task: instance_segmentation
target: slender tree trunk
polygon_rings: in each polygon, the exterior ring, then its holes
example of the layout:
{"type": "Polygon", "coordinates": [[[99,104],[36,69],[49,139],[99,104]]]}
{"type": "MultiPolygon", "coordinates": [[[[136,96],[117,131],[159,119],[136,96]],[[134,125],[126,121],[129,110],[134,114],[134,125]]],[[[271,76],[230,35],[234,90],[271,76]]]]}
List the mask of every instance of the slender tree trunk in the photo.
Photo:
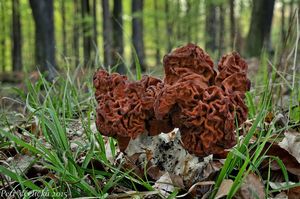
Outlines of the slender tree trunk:
{"type": "Polygon", "coordinates": [[[177,40],[180,41],[181,41],[182,37],[181,21],[180,15],[181,11],[181,5],[180,0],[177,0],[176,3],[177,20],[177,26],[176,24],[177,30],[177,40]]]}
{"type": "Polygon", "coordinates": [[[135,52],[133,52],[133,54],[136,53],[139,60],[140,65],[143,72],[146,71],[145,56],[144,48],[143,33],[143,7],[144,1],[142,0],[132,0],[132,41],[135,52]]]}
{"type": "Polygon", "coordinates": [[[285,2],[282,2],[281,13],[281,36],[282,44],[284,43],[285,39],[285,34],[286,36],[285,29],[285,2]]]}
{"type": "Polygon", "coordinates": [[[206,19],[205,23],[206,31],[205,30],[206,34],[205,44],[206,50],[209,50],[210,52],[214,52],[217,48],[216,36],[217,32],[216,23],[217,19],[216,12],[216,5],[211,1],[207,1],[206,4],[206,19]]]}
{"type": "Polygon", "coordinates": [[[292,21],[295,9],[294,11],[294,2],[295,4],[294,0],[290,0],[289,6],[290,8],[289,18],[289,22],[292,23],[292,21]]]}
{"type": "Polygon", "coordinates": [[[225,11],[224,6],[225,5],[221,4],[219,6],[219,32],[218,30],[219,35],[218,48],[219,46],[218,53],[218,57],[221,57],[223,54],[224,48],[224,44],[225,30],[224,32],[225,28],[225,22],[224,13],[225,11]]]}
{"type": "Polygon", "coordinates": [[[167,53],[171,52],[172,48],[172,40],[171,38],[173,33],[172,24],[170,20],[171,16],[170,18],[170,14],[169,1],[167,0],[165,0],[165,17],[166,27],[167,43],[167,53]]]}
{"type": "Polygon", "coordinates": [[[259,56],[264,45],[268,47],[270,40],[269,40],[272,21],[273,16],[273,12],[275,1],[276,0],[254,0],[253,2],[253,6],[251,20],[250,29],[248,34],[247,43],[247,52],[249,56],[259,56]]]}
{"type": "Polygon", "coordinates": [[[84,60],[84,66],[87,67],[90,65],[91,58],[92,44],[92,38],[91,29],[92,25],[90,22],[89,18],[91,17],[89,0],[81,0],[81,8],[83,23],[83,42],[84,60]]]}
{"type": "Polygon", "coordinates": [[[199,19],[200,18],[199,15],[201,8],[201,3],[200,1],[196,1],[195,3],[196,7],[194,9],[194,23],[193,25],[195,30],[194,31],[194,38],[193,42],[197,44],[198,44],[198,39],[200,38],[198,38],[200,30],[200,26],[201,22],[200,24],[199,19]]]}
{"type": "Polygon", "coordinates": [[[230,46],[233,51],[235,49],[236,31],[235,14],[235,10],[234,12],[235,6],[235,1],[233,0],[229,0],[230,8],[230,43],[231,41],[230,45],[232,46],[230,46]]]}
{"type": "Polygon", "coordinates": [[[62,24],[62,38],[63,42],[62,40],[63,46],[63,56],[67,56],[67,48],[66,33],[66,18],[65,1],[63,0],[61,2],[61,8],[62,24]]]}
{"type": "Polygon", "coordinates": [[[299,15],[300,11],[300,0],[298,0],[298,19],[300,22],[300,13],[299,15]]]}
{"type": "MultiPolygon", "coordinates": [[[[246,39],[242,36],[241,31],[241,19],[240,15],[238,18],[235,14],[234,17],[235,23],[234,27],[235,25],[234,33],[235,31],[234,36],[233,50],[235,50],[239,52],[242,52],[246,50],[246,39]]],[[[239,13],[243,13],[249,8],[246,8],[245,3],[244,1],[240,1],[239,4],[239,13]]],[[[235,7],[237,6],[236,4],[235,7]]]]}
{"type": "Polygon", "coordinates": [[[93,45],[98,46],[98,41],[97,37],[98,39],[97,24],[97,0],[93,0],[93,33],[94,39],[93,37],[94,43],[95,44],[93,45]]]}
{"type": "Polygon", "coordinates": [[[47,80],[53,80],[56,74],[55,47],[54,28],[53,5],[53,0],[46,0],[42,1],[38,0],[30,0],[30,3],[35,23],[35,41],[36,62],[42,72],[47,72],[47,80]]]}
{"type": "Polygon", "coordinates": [[[185,15],[186,21],[185,19],[186,27],[186,38],[188,42],[191,42],[192,38],[192,24],[194,19],[191,15],[192,13],[191,9],[192,10],[191,0],[187,0],[186,3],[187,8],[186,11],[185,15]]]}
{"type": "Polygon", "coordinates": [[[109,0],[102,0],[102,4],[103,24],[103,38],[104,56],[104,63],[105,67],[112,66],[112,30],[111,15],[109,5],[109,0]]]}
{"type": "Polygon", "coordinates": [[[123,31],[123,22],[122,15],[123,11],[122,0],[114,0],[113,15],[112,23],[113,27],[113,64],[114,66],[117,65],[117,72],[121,74],[126,74],[126,69],[124,64],[121,58],[123,58],[124,50],[123,31]]]}
{"type": "Polygon", "coordinates": [[[154,0],[154,14],[155,12],[154,18],[155,40],[155,44],[156,48],[155,53],[156,66],[159,66],[160,64],[160,41],[159,36],[160,38],[159,31],[159,22],[158,15],[159,13],[158,0],[154,0]]]}
{"type": "Polygon", "coordinates": [[[78,22],[79,18],[79,5],[78,0],[74,0],[74,4],[73,23],[73,47],[75,59],[74,58],[75,63],[75,67],[77,67],[79,64],[80,63],[79,60],[79,28],[78,22]]]}
{"type": "MultiPolygon", "coordinates": [[[[24,23],[24,27],[27,27],[22,29],[25,33],[23,37],[24,38],[26,38],[27,43],[25,47],[25,40],[23,40],[24,49],[26,49],[26,51],[23,51],[24,57],[25,58],[23,61],[24,65],[35,66],[36,62],[35,57],[36,57],[35,52],[35,37],[32,36],[32,33],[35,32],[35,22],[31,20],[26,20],[24,23]]],[[[28,18],[32,17],[32,13],[26,13],[25,18],[28,18]]]]}
{"type": "Polygon", "coordinates": [[[5,13],[5,1],[2,1],[0,5],[1,5],[1,24],[0,22],[1,26],[1,33],[0,37],[1,39],[0,43],[1,47],[1,56],[2,60],[1,58],[2,71],[5,72],[6,70],[6,58],[5,54],[6,46],[6,29],[5,20],[6,22],[5,13]]]}
{"type": "Polygon", "coordinates": [[[22,69],[22,36],[21,32],[20,13],[20,7],[19,0],[13,0],[13,4],[12,15],[13,19],[12,20],[12,55],[13,71],[21,71],[22,69]]]}

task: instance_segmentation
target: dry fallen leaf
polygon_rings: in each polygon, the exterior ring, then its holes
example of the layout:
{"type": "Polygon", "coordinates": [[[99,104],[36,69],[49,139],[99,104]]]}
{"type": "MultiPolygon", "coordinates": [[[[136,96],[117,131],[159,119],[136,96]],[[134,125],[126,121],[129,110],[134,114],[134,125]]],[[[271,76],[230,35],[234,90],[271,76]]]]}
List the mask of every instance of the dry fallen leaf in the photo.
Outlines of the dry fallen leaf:
{"type": "Polygon", "coordinates": [[[288,199],[288,197],[286,193],[284,192],[280,192],[279,194],[275,195],[276,196],[272,199],[288,199]]]}
{"type": "Polygon", "coordinates": [[[206,178],[210,176],[212,174],[218,172],[222,167],[223,165],[224,164],[219,161],[213,160],[215,161],[210,162],[204,170],[203,172],[203,176],[206,178]]]}
{"type": "Polygon", "coordinates": [[[212,187],[215,183],[214,181],[202,181],[194,184],[189,188],[187,192],[181,195],[177,195],[176,198],[184,198],[190,195],[194,196],[194,198],[200,194],[201,195],[202,195],[201,199],[205,199],[209,197],[210,191],[212,187]]]}
{"type": "Polygon", "coordinates": [[[296,187],[289,189],[288,194],[288,199],[299,199],[300,197],[300,186],[296,187]]]}
{"type": "Polygon", "coordinates": [[[153,188],[159,191],[163,196],[167,197],[175,190],[175,186],[174,188],[171,177],[169,173],[167,172],[159,178],[155,183],[153,186],[153,188]]]}
{"type": "Polygon", "coordinates": [[[215,197],[215,199],[218,199],[223,197],[227,195],[228,194],[233,183],[234,182],[230,179],[226,179],[224,180],[223,180],[215,197]]]}
{"type": "MultiPolygon", "coordinates": [[[[166,134],[160,134],[156,136],[148,136],[144,134],[140,135],[135,139],[131,140],[130,141],[124,153],[126,157],[131,157],[135,154],[139,154],[137,161],[130,161],[137,165],[145,165],[147,169],[152,168],[150,174],[151,178],[155,179],[159,179],[162,173],[157,170],[157,168],[161,171],[166,171],[173,175],[180,176],[186,187],[190,187],[195,183],[200,181],[204,179],[204,175],[203,171],[209,164],[212,160],[212,155],[202,158],[200,158],[192,154],[189,154],[182,146],[180,140],[180,132],[174,130],[173,132],[166,134]]],[[[141,168],[142,172],[145,168],[141,168]]]]}
{"type": "Polygon", "coordinates": [[[274,116],[273,112],[268,112],[265,118],[265,122],[270,123],[271,123],[274,118],[274,116]]]}
{"type": "Polygon", "coordinates": [[[27,172],[30,167],[32,167],[33,163],[34,163],[35,157],[27,155],[17,154],[12,158],[8,158],[7,162],[9,165],[10,170],[21,175],[27,172]]]}
{"type": "Polygon", "coordinates": [[[294,185],[296,183],[294,182],[273,182],[269,181],[269,186],[273,189],[284,190],[285,188],[285,187],[294,185]]]}
{"type": "Polygon", "coordinates": [[[292,156],[294,156],[299,163],[300,163],[300,133],[298,132],[292,131],[288,131],[284,133],[285,137],[284,138],[278,145],[282,148],[289,152],[292,156]]]}
{"type": "MultiPolygon", "coordinates": [[[[277,156],[278,158],[282,160],[287,170],[291,173],[298,176],[300,175],[300,164],[296,159],[295,157],[291,155],[284,149],[280,147],[276,144],[273,144],[269,149],[266,154],[272,156],[277,156]]],[[[280,168],[278,164],[274,161],[272,161],[271,165],[271,169],[274,170],[279,170],[280,168]]],[[[269,146],[269,144],[267,144],[266,147],[267,149],[269,146]]],[[[268,164],[267,162],[266,167],[268,164]]]]}
{"type": "Polygon", "coordinates": [[[281,183],[269,182],[269,184],[272,189],[276,189],[280,190],[281,189],[286,191],[282,191],[273,198],[278,199],[299,199],[300,197],[300,186],[294,187],[287,190],[285,190],[286,188],[284,187],[295,185],[295,182],[287,182],[289,183],[283,182],[281,183]]]}
{"type": "Polygon", "coordinates": [[[250,199],[255,198],[264,199],[265,197],[265,189],[263,184],[261,180],[257,175],[253,173],[249,173],[245,178],[245,179],[237,193],[235,197],[235,198],[250,199]]]}
{"type": "MultiPolygon", "coordinates": [[[[105,142],[105,153],[108,160],[111,164],[114,164],[115,162],[115,156],[112,150],[109,139],[108,138],[105,142]]],[[[119,153],[119,149],[117,147],[115,153],[119,153]]]]}

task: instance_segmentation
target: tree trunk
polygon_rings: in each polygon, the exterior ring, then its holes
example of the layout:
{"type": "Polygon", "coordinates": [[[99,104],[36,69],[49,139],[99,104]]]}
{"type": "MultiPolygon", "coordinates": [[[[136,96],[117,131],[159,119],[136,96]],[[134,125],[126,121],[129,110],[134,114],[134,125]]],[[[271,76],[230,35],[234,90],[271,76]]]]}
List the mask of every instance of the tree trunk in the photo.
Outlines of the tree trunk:
{"type": "Polygon", "coordinates": [[[231,41],[230,46],[232,51],[233,50],[235,49],[236,31],[235,14],[235,10],[234,12],[235,7],[235,3],[234,0],[230,0],[229,5],[230,3],[230,43],[231,41]]]}
{"type": "Polygon", "coordinates": [[[219,6],[219,29],[218,33],[219,33],[218,49],[219,47],[218,52],[218,57],[221,57],[223,54],[224,48],[224,44],[225,30],[224,32],[225,28],[225,24],[224,13],[225,11],[224,6],[225,5],[221,4],[219,6]]]}
{"type": "Polygon", "coordinates": [[[272,21],[273,16],[273,12],[275,0],[254,0],[253,3],[252,13],[251,20],[250,29],[248,34],[247,43],[247,52],[248,56],[259,56],[264,45],[268,44],[270,40],[269,40],[272,21]]]}
{"type": "Polygon", "coordinates": [[[282,2],[281,13],[281,38],[282,44],[284,43],[285,39],[285,33],[286,35],[285,30],[285,2],[282,2]]]}
{"type": "MultiPolygon", "coordinates": [[[[246,52],[246,42],[247,42],[246,38],[242,36],[241,29],[242,25],[241,24],[241,16],[237,17],[235,14],[234,18],[235,22],[235,28],[233,50],[235,50],[239,52],[244,53],[245,50],[246,52]]],[[[248,8],[245,6],[245,2],[244,1],[240,1],[238,5],[239,5],[239,11],[240,13],[244,13],[248,8]]],[[[237,6],[236,4],[235,7],[237,6]]]]}
{"type": "Polygon", "coordinates": [[[206,4],[206,18],[205,25],[206,33],[205,46],[207,51],[214,52],[217,48],[217,43],[216,36],[217,32],[216,25],[217,18],[216,13],[216,5],[211,1],[207,1],[206,4]]]}
{"type": "Polygon", "coordinates": [[[171,38],[173,33],[172,24],[170,20],[171,17],[170,16],[169,1],[167,0],[165,0],[165,18],[166,24],[167,46],[167,53],[171,52],[172,48],[172,42],[171,38]]]}
{"type": "Polygon", "coordinates": [[[79,29],[78,23],[79,17],[79,8],[78,0],[74,0],[74,4],[73,23],[73,44],[74,54],[75,60],[74,58],[75,67],[77,67],[78,66],[80,62],[79,61],[79,29]]]}
{"type": "Polygon", "coordinates": [[[98,39],[97,26],[97,0],[93,0],[93,35],[94,39],[93,37],[94,44],[97,48],[98,45],[98,41],[97,37],[98,39]]]}
{"type": "Polygon", "coordinates": [[[13,16],[12,23],[12,55],[13,71],[21,71],[22,69],[22,36],[21,32],[20,13],[20,7],[19,0],[13,0],[12,4],[13,2],[12,8],[13,6],[12,13],[12,18],[13,16]]]}
{"type": "Polygon", "coordinates": [[[176,33],[177,37],[176,36],[177,40],[177,41],[181,41],[182,37],[182,32],[181,23],[181,19],[180,15],[181,11],[181,4],[180,2],[182,1],[178,0],[176,2],[176,7],[177,23],[176,27],[177,31],[177,35],[176,33]]]}
{"type": "Polygon", "coordinates": [[[126,74],[126,69],[124,64],[122,60],[124,52],[123,30],[123,22],[122,15],[123,11],[122,4],[122,0],[114,0],[113,15],[112,23],[113,27],[113,65],[116,66],[117,66],[117,72],[121,74],[126,74]]]}
{"type": "Polygon", "coordinates": [[[1,58],[2,72],[5,72],[6,70],[6,55],[5,57],[6,53],[5,54],[6,46],[6,30],[5,19],[6,21],[5,16],[5,1],[2,1],[0,5],[1,5],[1,24],[0,22],[1,26],[1,33],[0,37],[1,39],[0,43],[1,47],[1,58]]]}
{"type": "Polygon", "coordinates": [[[159,36],[160,38],[159,29],[159,22],[158,15],[159,13],[158,0],[154,0],[154,14],[155,12],[154,18],[155,40],[155,54],[156,66],[159,66],[161,64],[160,61],[160,41],[159,36]]]}
{"type": "Polygon", "coordinates": [[[91,16],[90,9],[89,0],[81,0],[81,8],[83,23],[83,42],[84,60],[84,66],[87,67],[90,65],[91,58],[92,44],[92,38],[91,29],[92,25],[89,19],[91,16]]]}
{"type": "Polygon", "coordinates": [[[104,63],[105,67],[113,66],[112,65],[112,30],[111,15],[109,7],[109,0],[102,0],[102,6],[103,12],[102,10],[103,18],[103,39],[104,57],[104,63]]]}
{"type": "Polygon", "coordinates": [[[200,1],[196,1],[195,4],[195,8],[193,8],[194,12],[193,13],[194,18],[195,16],[194,21],[194,25],[193,23],[194,29],[194,38],[193,42],[196,44],[198,44],[198,42],[199,38],[198,38],[200,30],[200,26],[201,22],[199,21],[200,17],[199,15],[200,15],[201,6],[202,6],[200,1]]]}
{"type": "MultiPolygon", "coordinates": [[[[136,53],[138,59],[141,67],[142,72],[146,71],[145,58],[144,48],[143,33],[143,4],[144,4],[143,0],[132,0],[132,41],[135,52],[133,52],[133,54],[136,53]]],[[[135,65],[135,60],[134,63],[135,65]]]]}
{"type": "Polygon", "coordinates": [[[65,2],[66,1],[62,0],[61,3],[61,8],[62,24],[62,38],[63,42],[62,40],[63,46],[63,53],[62,51],[63,56],[67,56],[67,49],[66,34],[66,17],[65,2]]]}
{"type": "Polygon", "coordinates": [[[294,2],[295,4],[294,0],[290,0],[289,5],[290,9],[289,18],[289,22],[292,23],[294,12],[295,14],[294,6],[294,2]]]}
{"type": "MultiPolygon", "coordinates": [[[[25,40],[23,39],[23,41],[22,45],[24,46],[23,49],[23,57],[24,55],[23,63],[24,67],[26,65],[31,66],[35,66],[36,62],[35,57],[35,36],[33,36],[33,34],[35,31],[35,24],[34,20],[27,20],[22,23],[23,27],[27,27],[22,29],[23,33],[24,33],[21,38],[26,38],[26,43],[24,42],[25,40]]],[[[32,18],[32,13],[28,12],[23,17],[24,18],[32,18]]],[[[20,17],[22,18],[22,16],[20,17]]],[[[22,14],[22,11],[21,12],[22,14]]]]}
{"type": "Polygon", "coordinates": [[[190,15],[192,15],[192,11],[191,11],[192,9],[191,0],[187,0],[186,3],[186,8],[187,6],[185,15],[186,21],[185,19],[186,27],[186,38],[187,42],[191,42],[192,38],[192,28],[193,20],[194,20],[193,16],[190,15]]]}
{"type": "Polygon", "coordinates": [[[32,11],[35,23],[35,42],[36,62],[42,72],[47,72],[47,80],[53,80],[56,74],[55,47],[54,29],[53,6],[53,0],[43,0],[45,1],[37,0],[30,0],[30,4],[32,11]]]}

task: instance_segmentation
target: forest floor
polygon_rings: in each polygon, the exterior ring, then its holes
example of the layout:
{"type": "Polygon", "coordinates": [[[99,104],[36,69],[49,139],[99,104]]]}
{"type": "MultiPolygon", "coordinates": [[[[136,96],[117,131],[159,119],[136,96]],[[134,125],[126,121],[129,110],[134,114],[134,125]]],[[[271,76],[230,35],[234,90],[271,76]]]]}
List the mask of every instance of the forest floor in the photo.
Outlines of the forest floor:
{"type": "Polygon", "coordinates": [[[0,92],[1,101],[0,120],[0,198],[33,198],[37,197],[78,198],[84,197],[95,198],[230,198],[300,198],[300,93],[299,89],[300,75],[296,73],[294,81],[298,84],[292,84],[293,75],[282,76],[272,83],[268,81],[269,77],[268,66],[258,68],[258,61],[249,60],[250,78],[253,83],[251,90],[247,95],[247,104],[249,111],[248,119],[239,131],[239,142],[233,149],[229,150],[226,159],[211,156],[207,159],[199,160],[205,162],[194,165],[196,170],[202,165],[200,177],[191,183],[191,177],[176,174],[160,170],[159,174],[148,170],[141,164],[128,159],[119,151],[117,143],[114,139],[103,136],[97,131],[95,124],[95,116],[96,105],[92,83],[93,71],[83,71],[78,70],[60,75],[52,85],[39,75],[30,75],[20,83],[1,83],[0,92]]]}

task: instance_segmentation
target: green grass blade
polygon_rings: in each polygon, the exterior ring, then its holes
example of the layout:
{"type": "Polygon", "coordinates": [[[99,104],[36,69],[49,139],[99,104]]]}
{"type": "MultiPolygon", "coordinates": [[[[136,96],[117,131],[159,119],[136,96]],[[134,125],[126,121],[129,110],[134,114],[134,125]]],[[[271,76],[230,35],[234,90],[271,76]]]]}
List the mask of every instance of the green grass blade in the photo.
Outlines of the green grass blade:
{"type": "Polygon", "coordinates": [[[136,76],[136,80],[141,80],[142,76],[141,67],[139,59],[137,55],[137,53],[134,47],[132,47],[133,55],[135,64],[136,76]]]}
{"type": "Polygon", "coordinates": [[[6,168],[0,165],[0,173],[1,173],[8,176],[14,180],[17,181],[24,186],[29,188],[33,190],[41,190],[41,188],[36,185],[29,180],[26,180],[22,177],[6,168]]]}

